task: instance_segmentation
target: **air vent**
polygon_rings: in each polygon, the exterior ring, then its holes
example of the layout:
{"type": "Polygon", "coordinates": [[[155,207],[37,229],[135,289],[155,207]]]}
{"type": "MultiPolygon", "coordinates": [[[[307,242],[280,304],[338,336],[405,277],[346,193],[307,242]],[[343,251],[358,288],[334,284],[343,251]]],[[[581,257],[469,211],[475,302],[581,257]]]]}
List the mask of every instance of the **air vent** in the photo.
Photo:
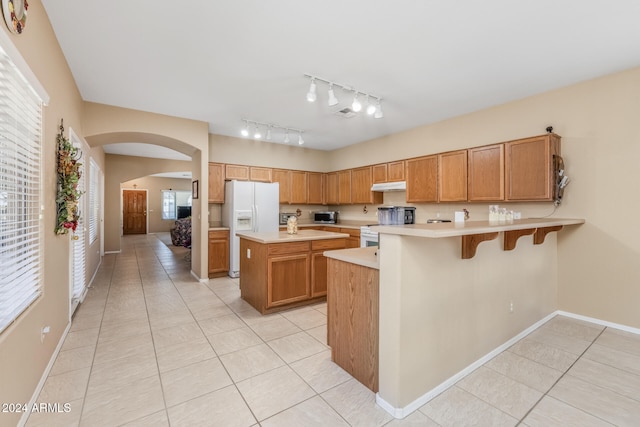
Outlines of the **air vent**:
{"type": "Polygon", "coordinates": [[[351,108],[347,107],[344,108],[336,111],[335,110],[334,114],[341,117],[346,118],[351,118],[356,116],[356,114],[351,108]]]}

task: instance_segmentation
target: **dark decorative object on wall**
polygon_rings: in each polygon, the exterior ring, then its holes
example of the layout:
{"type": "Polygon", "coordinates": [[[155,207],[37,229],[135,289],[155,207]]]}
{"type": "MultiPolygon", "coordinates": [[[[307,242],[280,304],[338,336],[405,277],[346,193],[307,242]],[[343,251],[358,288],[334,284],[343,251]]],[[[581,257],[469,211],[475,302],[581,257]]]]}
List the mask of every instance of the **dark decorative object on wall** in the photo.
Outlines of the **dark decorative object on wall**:
{"type": "Polygon", "coordinates": [[[80,216],[78,203],[82,194],[78,189],[78,183],[81,176],[80,168],[81,164],[79,160],[81,156],[81,152],[63,135],[64,129],[62,120],[61,119],[60,131],[57,137],[57,180],[58,188],[56,200],[57,208],[57,221],[55,231],[56,234],[67,234],[70,230],[75,231],[77,227],[80,216]]]}
{"type": "Polygon", "coordinates": [[[199,197],[199,182],[198,180],[194,180],[193,182],[192,180],[192,199],[198,199],[199,197]]]}
{"type": "Polygon", "coordinates": [[[16,34],[20,34],[23,32],[26,24],[28,4],[27,0],[2,0],[2,6],[5,22],[10,31],[16,34]]]}

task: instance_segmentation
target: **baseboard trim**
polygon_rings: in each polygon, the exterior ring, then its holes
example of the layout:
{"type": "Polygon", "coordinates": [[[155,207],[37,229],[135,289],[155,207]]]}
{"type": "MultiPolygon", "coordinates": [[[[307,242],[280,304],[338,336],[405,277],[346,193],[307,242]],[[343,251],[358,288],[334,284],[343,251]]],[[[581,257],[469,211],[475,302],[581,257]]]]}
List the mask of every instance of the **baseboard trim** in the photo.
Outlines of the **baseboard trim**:
{"type": "Polygon", "coordinates": [[[558,310],[555,314],[561,315],[579,320],[585,321],[607,327],[620,330],[638,335],[640,335],[640,328],[635,328],[620,324],[586,316],[576,314],[564,311],[558,310]]]}
{"type": "Polygon", "coordinates": [[[457,382],[523,338],[559,314],[565,315],[568,317],[575,317],[556,310],[509,340],[463,369],[437,386],[406,406],[398,408],[386,401],[376,392],[376,403],[395,418],[400,419],[404,418],[452,386],[457,382]]]}
{"type": "MultiPolygon", "coordinates": [[[[44,371],[32,397],[29,402],[28,408],[32,408],[36,402],[37,399],[46,381],[58,355],[69,331],[73,322],[70,321],[64,331],[51,357],[47,366],[44,371]]],[[[27,411],[23,413],[23,414],[18,423],[18,427],[24,427],[28,420],[31,411],[27,411]]]]}
{"type": "Polygon", "coordinates": [[[198,282],[203,283],[207,283],[209,282],[209,278],[208,277],[203,279],[204,278],[200,278],[192,269],[190,272],[190,273],[198,282]]]}
{"type": "Polygon", "coordinates": [[[117,254],[121,253],[121,250],[116,250],[118,251],[105,251],[105,255],[108,254],[117,254]]]}

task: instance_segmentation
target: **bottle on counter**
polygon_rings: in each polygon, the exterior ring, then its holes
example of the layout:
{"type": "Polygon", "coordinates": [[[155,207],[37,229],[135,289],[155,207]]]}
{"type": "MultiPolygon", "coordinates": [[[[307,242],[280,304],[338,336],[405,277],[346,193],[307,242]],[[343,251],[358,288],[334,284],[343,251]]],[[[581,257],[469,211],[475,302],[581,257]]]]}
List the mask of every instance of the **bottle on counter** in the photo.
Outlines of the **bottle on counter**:
{"type": "Polygon", "coordinates": [[[298,226],[297,217],[295,216],[290,216],[287,221],[287,233],[290,234],[297,234],[298,230],[298,226]]]}

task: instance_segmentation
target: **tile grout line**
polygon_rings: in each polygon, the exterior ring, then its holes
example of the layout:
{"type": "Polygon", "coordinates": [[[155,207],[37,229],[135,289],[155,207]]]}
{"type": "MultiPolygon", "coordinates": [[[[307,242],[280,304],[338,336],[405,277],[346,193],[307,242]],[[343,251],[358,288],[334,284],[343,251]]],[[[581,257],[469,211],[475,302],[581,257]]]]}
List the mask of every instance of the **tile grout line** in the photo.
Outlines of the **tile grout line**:
{"type": "MultiPolygon", "coordinates": [[[[549,388],[534,404],[523,416],[518,422],[515,426],[520,426],[526,418],[538,405],[544,397],[548,396],[549,392],[560,382],[571,369],[583,356],[593,345],[598,338],[603,334],[607,327],[604,327],[585,349],[576,359],[549,388]]],[[[586,412],[582,410],[571,405],[569,405],[582,412],[586,412]]],[[[593,414],[588,414],[593,416],[593,414]]],[[[550,398],[554,397],[549,396],[550,398]]],[[[595,418],[601,419],[597,417],[595,418]]]]}

